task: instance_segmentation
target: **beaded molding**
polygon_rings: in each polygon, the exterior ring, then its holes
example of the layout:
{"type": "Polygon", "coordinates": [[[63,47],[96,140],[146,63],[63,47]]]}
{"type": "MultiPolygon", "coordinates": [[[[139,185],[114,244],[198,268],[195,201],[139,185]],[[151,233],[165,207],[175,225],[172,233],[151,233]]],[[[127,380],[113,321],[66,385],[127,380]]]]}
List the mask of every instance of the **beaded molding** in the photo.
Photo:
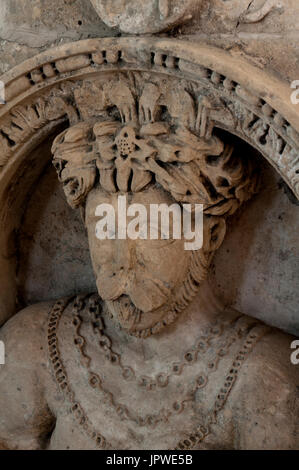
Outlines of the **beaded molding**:
{"type": "Polygon", "coordinates": [[[65,369],[61,360],[58,343],[57,331],[61,317],[67,305],[71,302],[72,298],[61,300],[55,303],[49,314],[48,329],[48,349],[50,361],[52,365],[53,374],[58,385],[63,394],[70,404],[70,410],[76,422],[88,437],[95,442],[97,448],[102,449],[107,449],[108,447],[106,439],[98,432],[94,429],[87,416],[86,413],[80,404],[76,399],[74,393],[69,385],[65,369]]]}
{"type": "Polygon", "coordinates": [[[209,92],[220,98],[225,104],[229,115],[226,123],[216,117],[215,125],[237,135],[259,150],[283,177],[298,198],[299,194],[299,152],[298,115],[291,103],[282,103],[286,98],[286,85],[271,77],[254,67],[245,61],[240,61],[239,70],[230,55],[214,48],[198,47],[196,52],[190,43],[182,41],[135,38],[133,40],[126,38],[81,41],[72,45],[63,46],[29,60],[6,74],[2,78],[5,85],[7,104],[0,108],[0,142],[1,156],[0,167],[4,167],[17,151],[40,129],[59,118],[67,119],[67,106],[61,102],[61,97],[50,97],[48,103],[48,112],[45,108],[44,98],[40,96],[43,89],[58,89],[60,84],[67,81],[108,72],[137,70],[195,81],[201,84],[203,93],[209,92]],[[243,66],[251,74],[252,88],[248,83],[244,84],[234,76],[234,70],[246,80],[246,70],[239,72],[243,66]],[[265,89],[259,94],[256,89],[263,78],[265,89]],[[285,117],[285,111],[289,114],[296,127],[285,117]],[[255,85],[255,74],[258,80],[255,85]],[[228,73],[223,72],[230,69],[228,73]]]}

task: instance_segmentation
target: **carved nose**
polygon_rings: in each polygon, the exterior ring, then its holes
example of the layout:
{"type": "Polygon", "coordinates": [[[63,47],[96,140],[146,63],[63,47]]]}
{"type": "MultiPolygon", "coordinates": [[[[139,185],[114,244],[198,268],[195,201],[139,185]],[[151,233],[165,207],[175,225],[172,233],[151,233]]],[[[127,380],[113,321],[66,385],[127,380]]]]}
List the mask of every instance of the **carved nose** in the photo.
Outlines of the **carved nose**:
{"type": "Polygon", "coordinates": [[[133,248],[130,244],[128,240],[119,240],[117,244],[117,251],[115,255],[115,263],[117,267],[115,271],[119,273],[129,272],[132,267],[134,253],[133,255],[133,248]]]}

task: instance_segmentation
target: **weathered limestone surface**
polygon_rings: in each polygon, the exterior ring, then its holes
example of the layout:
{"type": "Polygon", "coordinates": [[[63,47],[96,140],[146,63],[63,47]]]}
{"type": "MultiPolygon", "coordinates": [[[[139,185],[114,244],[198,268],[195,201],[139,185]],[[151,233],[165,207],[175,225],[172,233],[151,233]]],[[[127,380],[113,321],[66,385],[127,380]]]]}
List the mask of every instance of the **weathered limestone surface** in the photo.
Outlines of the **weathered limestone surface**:
{"type": "MultiPolygon", "coordinates": [[[[142,0],[3,0],[0,6],[0,51],[6,102],[0,108],[0,339],[6,347],[6,364],[0,367],[0,449],[299,449],[298,420],[299,366],[291,361],[293,334],[299,334],[297,281],[298,277],[299,121],[298,104],[292,104],[290,82],[299,79],[298,46],[298,2],[294,0],[198,1],[142,0]],[[185,238],[135,239],[98,239],[98,204],[111,204],[118,215],[118,198],[121,194],[131,204],[176,204],[182,216],[182,204],[203,204],[203,246],[199,249],[185,250],[185,238]],[[49,165],[52,156],[59,183],[49,165]]],[[[138,222],[136,232],[149,229],[138,222]]]]}
{"type": "MultiPolygon", "coordinates": [[[[237,56],[244,56],[259,66],[280,75],[284,79],[290,81],[297,79],[299,74],[299,61],[298,42],[299,28],[298,24],[299,8],[297,0],[272,1],[258,0],[210,0],[206,2],[194,2],[196,7],[189,21],[161,34],[171,37],[186,38],[199,43],[209,43],[229,50],[237,56]],[[261,15],[245,16],[262,9],[261,15]],[[265,3],[269,4],[269,8],[263,9],[265,3]]],[[[15,65],[45,49],[65,42],[92,37],[102,37],[128,33],[121,32],[118,26],[109,29],[99,18],[89,0],[70,1],[66,0],[2,0],[0,8],[0,39],[1,55],[0,72],[5,72],[15,65]]],[[[143,33],[141,26],[137,33],[143,33]]],[[[148,24],[153,24],[153,20],[148,20],[148,24]]],[[[97,3],[108,3],[101,0],[97,3]]]]}
{"type": "MultiPolygon", "coordinates": [[[[284,254],[277,264],[274,253],[279,253],[282,249],[272,250],[270,255],[273,256],[273,263],[271,260],[270,265],[264,260],[268,260],[269,254],[265,245],[265,250],[261,249],[258,250],[258,256],[260,260],[259,266],[280,266],[282,267],[278,274],[280,279],[279,283],[282,290],[282,294],[276,287],[275,281],[273,281],[273,287],[270,288],[270,292],[267,288],[267,293],[266,300],[264,297],[265,308],[265,312],[269,312],[273,311],[272,317],[276,325],[281,326],[288,331],[295,333],[297,330],[297,322],[294,318],[296,309],[295,290],[289,286],[293,286],[297,275],[297,255],[295,251],[295,246],[294,239],[290,236],[283,239],[284,246],[283,251],[286,253],[292,253],[292,256],[286,258],[284,254]],[[281,315],[281,308],[283,308],[284,313],[283,320],[280,319],[281,315]],[[290,301],[286,307],[285,303],[286,298],[290,301]],[[287,259],[289,264],[287,270],[285,266],[287,259]],[[261,258],[262,254],[266,258],[261,258]],[[286,278],[284,273],[288,273],[286,278]],[[277,300],[273,301],[273,296],[277,300]],[[289,293],[292,289],[292,294],[289,293]]],[[[240,306],[238,298],[247,298],[246,302],[248,302],[250,297],[250,312],[252,315],[256,311],[256,315],[264,319],[263,312],[260,312],[260,305],[255,294],[248,296],[247,293],[247,284],[243,285],[236,281],[238,284],[238,291],[233,288],[234,282],[230,287],[226,286],[226,292],[224,296],[226,303],[232,301],[237,301],[237,306],[240,306]]],[[[287,212],[290,220],[295,221],[297,212],[296,200],[293,198],[288,199],[284,194],[282,199],[287,206],[287,212]]],[[[22,297],[30,302],[30,298],[35,299],[37,298],[35,296],[31,297],[30,288],[27,296],[26,291],[27,287],[23,286],[19,283],[22,294],[18,305],[22,305],[22,297]]],[[[284,95],[286,98],[284,104],[295,114],[296,105],[292,105],[288,100],[288,95],[289,91],[287,85],[284,90],[284,95]]],[[[57,111],[59,116],[61,102],[57,108],[54,101],[55,114],[57,111]]],[[[263,84],[268,83],[262,79],[259,85],[263,92],[263,84]]],[[[269,273],[271,270],[271,277],[267,278],[269,283],[273,276],[273,269],[269,268],[269,273]]],[[[292,224],[285,230],[288,230],[296,232],[292,224]]],[[[82,288],[86,286],[84,275],[82,278],[82,288]]],[[[57,257],[61,259],[61,250],[57,250],[57,257]]],[[[278,91],[280,86],[273,85],[273,90],[278,91]]],[[[49,158],[49,153],[48,156],[42,151],[41,153],[45,159],[49,158]]],[[[9,256],[14,252],[14,248],[9,248],[9,256]]],[[[256,288],[251,284],[251,291],[256,293],[256,288]]],[[[284,230],[284,226],[283,223],[279,225],[280,230],[284,230]]],[[[265,314],[265,319],[269,320],[270,313],[265,314]]],[[[56,297],[55,292],[51,290],[51,297],[56,297]]],[[[271,98],[272,88],[268,86],[269,90],[269,95],[271,98]]],[[[70,284],[66,291],[69,292],[73,284],[70,284]]],[[[26,286],[30,285],[30,279],[29,277],[26,286]]],[[[81,284],[76,284],[76,285],[79,291],[81,284]]],[[[248,303],[246,303],[246,312],[249,307],[248,303]]],[[[269,151],[269,158],[272,157],[271,151],[269,151]]],[[[40,164],[45,164],[41,160],[39,158],[40,164]]],[[[13,213],[17,215],[18,211],[17,209],[13,213]]],[[[243,65],[240,69],[241,74],[243,70],[243,65]]],[[[220,287],[222,295],[224,289],[220,287]]],[[[251,73],[246,76],[251,78],[251,73]]],[[[25,270],[26,263],[24,266],[23,273],[25,270]]],[[[9,291],[4,288],[5,293],[9,291]]],[[[50,109],[50,114],[53,115],[53,113],[50,109]]],[[[296,117],[293,122],[296,123],[296,117]]],[[[294,155],[297,153],[294,149],[294,155]]],[[[61,292],[59,289],[57,295],[61,292]]],[[[11,302],[14,302],[14,296],[11,302]]],[[[66,51],[68,51],[68,47],[66,47],[66,51]]],[[[229,118],[228,114],[225,118],[229,118]]],[[[293,172],[295,176],[295,168],[293,172]]],[[[25,178],[21,181],[25,182],[25,178]]],[[[279,194],[283,194],[281,190],[279,194]]],[[[15,221],[13,225],[17,225],[15,221]]],[[[255,77],[252,74],[252,79],[255,77]]],[[[38,151],[35,152],[38,156],[38,151]]],[[[7,259],[7,254],[4,255],[7,259]]],[[[14,277],[13,272],[11,277],[14,277]]],[[[238,275],[235,276],[238,280],[238,275]]],[[[57,283],[52,286],[56,285],[58,289],[57,283]]],[[[37,284],[34,288],[37,289],[37,284]]],[[[208,56],[207,52],[204,53],[208,56]]],[[[280,213],[276,216],[279,217],[280,213]]],[[[243,58],[235,59],[238,60],[243,58]]],[[[263,133],[262,127],[261,132],[263,133]]],[[[41,285],[40,288],[42,290],[41,285]]]]}
{"type": "Polygon", "coordinates": [[[226,221],[257,192],[259,176],[254,159],[249,151],[242,153],[236,142],[228,144],[215,133],[208,98],[203,102],[188,93],[182,85],[177,87],[157,76],[154,83],[143,74],[127,81],[123,72],[119,77],[94,83],[94,96],[99,96],[90,107],[84,98],[87,88],[81,85],[73,91],[80,120],[58,135],[52,144],[53,162],[69,206],[80,209],[87,232],[90,253],[98,294],[81,295],[51,303],[38,303],[23,310],[5,324],[0,336],[7,346],[8,362],[0,375],[1,396],[0,444],[2,448],[35,449],[295,449],[299,446],[296,431],[298,410],[296,397],[297,371],[290,363],[288,347],[292,338],[230,308],[225,309],[204,282],[215,253],[222,243],[226,232],[226,221]],[[204,239],[201,249],[184,251],[184,239],[98,239],[95,235],[97,228],[96,211],[99,203],[111,203],[118,214],[118,195],[125,195],[130,203],[143,205],[199,202],[203,204],[204,239]],[[22,373],[21,349],[26,347],[26,374],[22,373]],[[15,407],[15,381],[22,396],[15,407]],[[200,105],[196,114],[192,103],[197,99],[200,105]],[[28,416],[20,412],[22,405],[28,409],[28,416]]]}
{"type": "Polygon", "coordinates": [[[16,65],[46,49],[61,44],[91,37],[114,36],[117,32],[106,26],[97,16],[89,0],[77,0],[73,1],[65,0],[1,0],[0,9],[0,73],[4,73],[16,65]]]}

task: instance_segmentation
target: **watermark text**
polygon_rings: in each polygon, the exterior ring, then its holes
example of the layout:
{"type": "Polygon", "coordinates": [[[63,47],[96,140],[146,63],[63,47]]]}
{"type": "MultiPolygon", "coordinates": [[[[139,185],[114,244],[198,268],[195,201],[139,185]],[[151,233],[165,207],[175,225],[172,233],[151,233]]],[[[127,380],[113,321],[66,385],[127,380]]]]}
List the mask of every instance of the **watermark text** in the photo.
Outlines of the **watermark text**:
{"type": "Polygon", "coordinates": [[[291,94],[291,100],[292,104],[299,104],[299,80],[294,80],[291,84],[291,88],[295,90],[291,94]]]}
{"type": "Polygon", "coordinates": [[[291,355],[290,359],[292,364],[295,365],[299,365],[299,340],[294,340],[291,344],[291,349],[295,349],[294,350],[291,355]]]}
{"type": "Polygon", "coordinates": [[[116,216],[114,206],[108,203],[103,203],[97,206],[95,212],[95,216],[101,218],[96,224],[96,237],[101,240],[108,239],[149,239],[153,240],[184,239],[184,250],[198,250],[202,248],[203,242],[203,204],[182,204],[182,206],[176,203],[169,205],[165,204],[150,204],[147,207],[142,204],[132,204],[127,207],[127,201],[126,196],[118,196],[117,207],[117,218],[116,216]]]}

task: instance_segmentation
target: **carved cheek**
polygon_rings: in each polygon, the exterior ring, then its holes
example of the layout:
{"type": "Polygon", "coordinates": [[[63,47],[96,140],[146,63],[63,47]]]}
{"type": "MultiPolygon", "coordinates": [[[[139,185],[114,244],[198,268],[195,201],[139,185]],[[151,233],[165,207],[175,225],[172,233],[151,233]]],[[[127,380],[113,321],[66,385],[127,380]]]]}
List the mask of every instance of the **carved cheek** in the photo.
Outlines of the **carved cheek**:
{"type": "Polygon", "coordinates": [[[184,250],[183,240],[145,240],[145,241],[137,241],[136,254],[137,265],[136,268],[138,275],[143,271],[168,283],[172,287],[177,284],[177,281],[183,277],[186,272],[189,265],[189,259],[190,253],[184,250]]]}
{"type": "Polygon", "coordinates": [[[114,253],[113,244],[116,242],[113,240],[98,240],[95,236],[93,231],[92,234],[89,234],[89,238],[90,254],[93,262],[94,268],[98,270],[103,269],[107,269],[107,266],[111,266],[114,260],[114,253]]]}
{"type": "Polygon", "coordinates": [[[97,221],[95,218],[91,220],[87,220],[87,226],[88,238],[90,253],[91,258],[94,271],[96,276],[103,269],[107,266],[111,265],[113,261],[114,255],[114,246],[115,240],[99,240],[96,236],[96,225],[97,221]]]}

